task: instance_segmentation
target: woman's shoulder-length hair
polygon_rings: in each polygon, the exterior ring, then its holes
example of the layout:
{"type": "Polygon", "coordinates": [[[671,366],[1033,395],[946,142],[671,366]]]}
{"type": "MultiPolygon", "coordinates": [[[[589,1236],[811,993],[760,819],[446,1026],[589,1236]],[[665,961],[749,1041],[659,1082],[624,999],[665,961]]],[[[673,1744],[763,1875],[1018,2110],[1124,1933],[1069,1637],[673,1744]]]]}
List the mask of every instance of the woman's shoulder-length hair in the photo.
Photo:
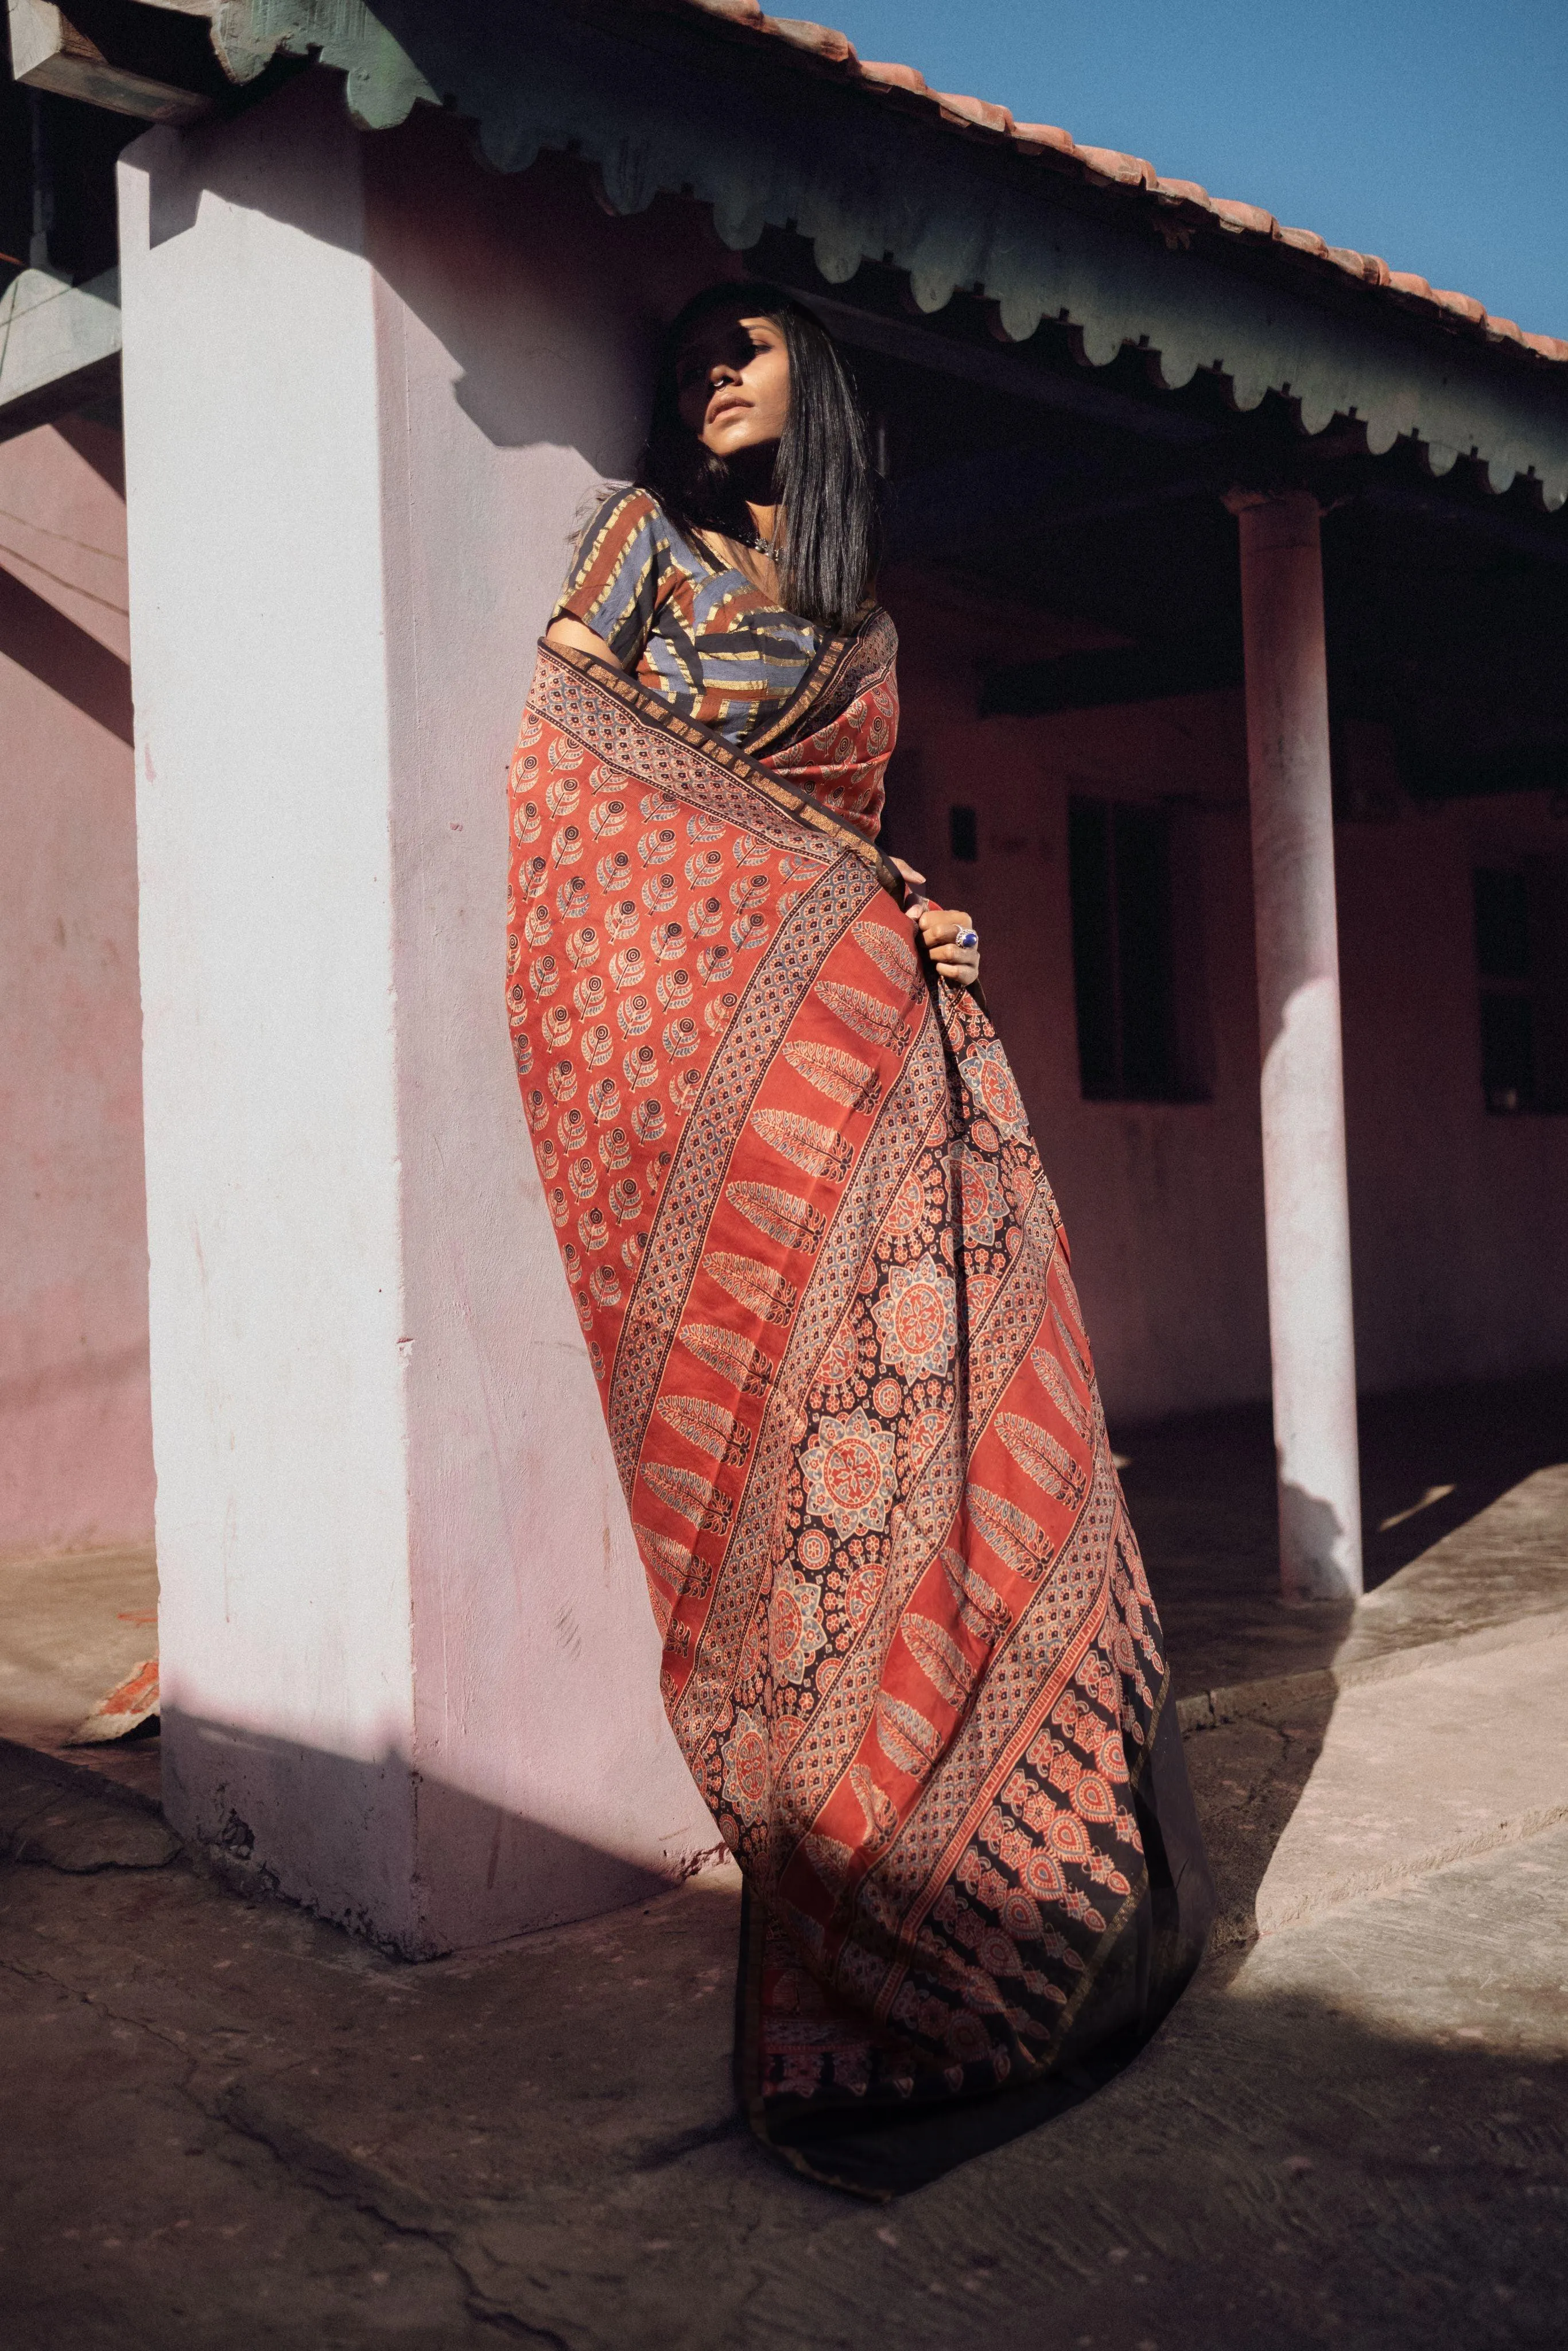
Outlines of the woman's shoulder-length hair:
{"type": "Polygon", "coordinates": [[[686,304],[665,330],[658,356],[651,425],[634,475],[682,531],[746,529],[746,507],[724,461],[706,449],[680,416],[676,370],[681,349],[695,327],[722,311],[772,319],[783,334],[790,369],[790,410],[776,463],[773,492],[784,517],[779,562],[781,602],[792,612],[836,632],[852,628],[863,614],[874,575],[879,538],[877,490],[863,417],[852,381],[833,338],[802,300],[776,285],[738,281],[708,287],[686,304]]]}

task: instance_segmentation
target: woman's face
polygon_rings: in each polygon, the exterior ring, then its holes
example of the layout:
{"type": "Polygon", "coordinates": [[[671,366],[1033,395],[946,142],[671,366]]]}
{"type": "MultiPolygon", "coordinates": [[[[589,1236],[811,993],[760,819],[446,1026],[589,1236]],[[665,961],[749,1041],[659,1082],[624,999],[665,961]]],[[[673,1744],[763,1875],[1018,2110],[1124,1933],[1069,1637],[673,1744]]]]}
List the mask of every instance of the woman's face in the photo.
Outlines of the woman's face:
{"type": "Polygon", "coordinates": [[[721,312],[700,322],[685,340],[676,357],[675,376],[679,412],[685,423],[713,454],[727,460],[748,450],[778,444],[784,434],[789,405],[789,363],[782,328],[767,317],[728,316],[721,312]]]}

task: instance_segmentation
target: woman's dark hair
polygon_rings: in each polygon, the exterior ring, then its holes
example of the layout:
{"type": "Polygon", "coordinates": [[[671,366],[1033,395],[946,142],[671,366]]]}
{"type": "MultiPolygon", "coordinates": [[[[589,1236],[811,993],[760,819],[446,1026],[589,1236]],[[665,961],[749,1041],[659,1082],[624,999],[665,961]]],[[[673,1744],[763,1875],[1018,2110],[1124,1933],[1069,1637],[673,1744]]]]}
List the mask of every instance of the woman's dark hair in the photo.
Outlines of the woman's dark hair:
{"type": "Polygon", "coordinates": [[[727,463],[707,450],[680,415],[676,368],[682,347],[695,328],[719,313],[768,318],[783,334],[790,370],[790,410],[774,468],[773,495],[784,517],[778,565],[784,608],[834,632],[852,628],[864,606],[875,563],[878,536],[876,488],[863,419],[847,371],[831,337],[806,305],[776,285],[733,282],[708,288],[688,302],[666,329],[658,358],[652,425],[633,478],[660,503],[678,528],[711,530],[745,537],[750,527],[745,501],[727,463]]]}

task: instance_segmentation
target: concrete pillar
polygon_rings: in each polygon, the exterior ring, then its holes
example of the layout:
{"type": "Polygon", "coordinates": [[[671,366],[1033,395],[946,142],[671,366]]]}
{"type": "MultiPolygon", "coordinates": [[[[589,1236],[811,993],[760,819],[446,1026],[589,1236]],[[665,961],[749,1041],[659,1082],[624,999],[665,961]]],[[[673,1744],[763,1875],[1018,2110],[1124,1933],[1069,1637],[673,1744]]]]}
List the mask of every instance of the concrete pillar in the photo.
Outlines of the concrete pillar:
{"type": "Polygon", "coordinates": [[[266,1883],[414,1957],[612,1907],[685,1871],[718,1843],[660,1709],[657,1636],[520,1112],[503,1005],[507,765],[539,633],[583,497],[634,447],[638,369],[616,341],[638,307],[614,284],[592,287],[594,224],[501,214],[542,194],[483,175],[440,119],[377,141],[356,133],[325,76],[205,132],[149,132],[121,162],[126,419],[144,1019],[152,1386],[167,1805],[177,1826],[266,1883]],[[561,296],[587,269],[591,300],[561,296]]]}
{"type": "Polygon", "coordinates": [[[1310,493],[1234,500],[1239,528],[1261,1068],[1261,1112],[1273,1404],[1279,1488],[1281,1584],[1288,1603],[1354,1599],[1362,1590],[1361,1525],[1327,689],[1319,508],[1310,493]]]}

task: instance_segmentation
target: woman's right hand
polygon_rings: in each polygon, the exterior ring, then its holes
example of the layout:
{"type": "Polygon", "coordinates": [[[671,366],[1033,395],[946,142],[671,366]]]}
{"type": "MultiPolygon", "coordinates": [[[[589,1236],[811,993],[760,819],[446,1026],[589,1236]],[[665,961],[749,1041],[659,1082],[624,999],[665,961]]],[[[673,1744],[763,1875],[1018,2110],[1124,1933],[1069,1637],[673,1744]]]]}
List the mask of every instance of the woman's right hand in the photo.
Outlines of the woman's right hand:
{"type": "Polygon", "coordinates": [[[897,857],[889,859],[912,889],[904,908],[920,934],[937,974],[954,986],[966,988],[975,987],[979,972],[978,945],[959,946],[959,937],[973,938],[972,919],[967,911],[938,908],[924,897],[920,889],[926,878],[897,857]]]}

